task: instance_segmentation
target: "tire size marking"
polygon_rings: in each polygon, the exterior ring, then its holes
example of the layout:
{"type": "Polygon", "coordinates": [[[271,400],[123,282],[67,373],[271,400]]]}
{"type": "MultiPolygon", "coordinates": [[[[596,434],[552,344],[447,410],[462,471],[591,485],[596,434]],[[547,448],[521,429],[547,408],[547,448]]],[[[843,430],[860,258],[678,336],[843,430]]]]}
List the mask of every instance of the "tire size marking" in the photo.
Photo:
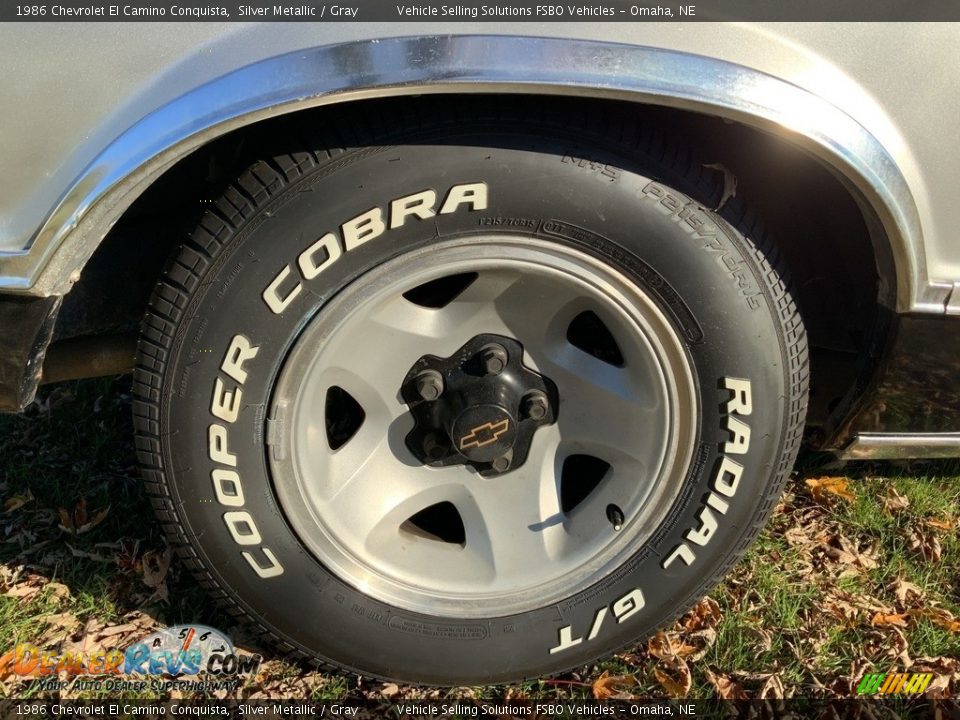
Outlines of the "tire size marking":
{"type": "Polygon", "coordinates": [[[642,589],[635,588],[608,606],[603,606],[596,611],[587,636],[573,637],[573,625],[568,625],[560,628],[558,632],[559,643],[548,651],[551,655],[567,650],[580,644],[585,640],[590,641],[595,639],[599,634],[609,611],[611,611],[618,625],[638,613],[646,605],[642,589]]]}
{"type": "Polygon", "coordinates": [[[661,563],[661,567],[666,569],[678,558],[689,567],[697,559],[693,546],[704,547],[713,539],[719,526],[714,511],[724,516],[729,508],[729,500],[734,497],[743,472],[743,466],[728,456],[746,454],[749,448],[751,434],[750,427],[739,418],[749,416],[752,411],[751,382],[747,379],[724,377],[721,381],[721,387],[732,392],[732,396],[724,403],[726,412],[721,425],[722,429],[730,433],[732,438],[722,443],[722,454],[715,471],[710,492],[698,515],[698,527],[689,529],[684,536],[686,541],[675,547],[661,563]]]}
{"type": "Polygon", "coordinates": [[[388,230],[402,227],[411,216],[423,220],[457,211],[463,205],[467,205],[472,211],[485,210],[489,201],[486,182],[454,185],[450,188],[438,210],[434,210],[439,195],[434,189],[426,189],[388,202],[386,214],[381,207],[375,207],[342,223],[339,234],[332,232],[326,233],[303,251],[297,258],[295,263],[286,265],[279,271],[261,295],[269,310],[279,316],[302,291],[304,281],[313,280],[332,265],[344,254],[382,235],[388,230]]]}
{"type": "Polygon", "coordinates": [[[717,224],[693,201],[686,202],[672,192],[667,187],[655,182],[651,182],[641,190],[645,196],[657,201],[657,209],[663,214],[668,215],[688,233],[704,240],[703,249],[715,255],[718,263],[730,275],[750,310],[758,310],[762,305],[761,290],[743,258],[731,248],[729,240],[724,239],[717,224]]]}
{"type": "Polygon", "coordinates": [[[222,373],[236,384],[228,390],[223,378],[218,376],[215,380],[210,412],[223,423],[212,423],[208,429],[208,458],[217,465],[211,472],[214,494],[218,503],[227,509],[222,518],[235,544],[251,549],[242,551],[241,555],[260,578],[269,578],[281,575],[285,571],[274,554],[266,545],[261,545],[262,537],[251,514],[243,508],[245,500],[241,478],[237,470],[237,456],[230,451],[228,427],[238,419],[243,393],[243,386],[249,376],[243,365],[257,356],[260,347],[253,346],[245,336],[237,334],[232,339],[220,367],[222,373]]]}

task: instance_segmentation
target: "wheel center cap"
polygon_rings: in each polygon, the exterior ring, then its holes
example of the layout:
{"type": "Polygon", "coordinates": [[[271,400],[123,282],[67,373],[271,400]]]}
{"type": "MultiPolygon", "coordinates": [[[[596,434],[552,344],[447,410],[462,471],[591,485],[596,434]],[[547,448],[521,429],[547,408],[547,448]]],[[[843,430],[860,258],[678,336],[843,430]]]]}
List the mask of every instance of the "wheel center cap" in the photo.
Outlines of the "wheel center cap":
{"type": "Polygon", "coordinates": [[[556,386],[551,380],[522,366],[523,346],[513,338],[483,333],[474,337],[447,359],[424,354],[408,372],[401,387],[401,394],[415,420],[415,427],[404,440],[417,459],[432,467],[467,463],[484,475],[497,475],[522,465],[528,454],[533,435],[538,428],[556,421],[558,398],[556,386]]]}
{"type": "Polygon", "coordinates": [[[451,438],[454,442],[454,449],[467,459],[477,462],[491,462],[511,450],[517,436],[517,423],[507,410],[497,405],[486,404],[469,407],[459,414],[452,424],[451,438]]]}

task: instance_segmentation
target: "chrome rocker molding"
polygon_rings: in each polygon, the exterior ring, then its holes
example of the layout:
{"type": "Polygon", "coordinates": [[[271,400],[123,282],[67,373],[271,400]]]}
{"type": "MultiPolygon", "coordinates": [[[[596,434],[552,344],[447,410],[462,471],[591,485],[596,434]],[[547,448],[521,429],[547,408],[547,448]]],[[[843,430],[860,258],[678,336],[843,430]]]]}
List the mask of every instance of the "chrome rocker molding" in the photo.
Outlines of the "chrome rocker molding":
{"type": "Polygon", "coordinates": [[[960,433],[911,433],[907,434],[887,433],[861,433],[839,452],[839,458],[846,460],[887,460],[912,458],[925,459],[935,459],[960,457],[960,433]]]}
{"type": "Polygon", "coordinates": [[[40,296],[66,294],[100,241],[130,204],[167,169],[199,146],[231,130],[277,115],[348,100],[412,94],[516,92],[612,98],[699,111],[772,131],[780,131],[840,173],[863,196],[889,240],[896,276],[896,310],[944,314],[952,284],[932,282],[928,278],[918,213],[905,179],[883,145],[853,118],[821,98],[775,77],[724,61],[662,49],[563,39],[467,35],[359,41],[278,56],[241,68],[193,90],[149,114],[111,143],[75,182],[23,252],[0,256],[0,289],[40,296]]]}

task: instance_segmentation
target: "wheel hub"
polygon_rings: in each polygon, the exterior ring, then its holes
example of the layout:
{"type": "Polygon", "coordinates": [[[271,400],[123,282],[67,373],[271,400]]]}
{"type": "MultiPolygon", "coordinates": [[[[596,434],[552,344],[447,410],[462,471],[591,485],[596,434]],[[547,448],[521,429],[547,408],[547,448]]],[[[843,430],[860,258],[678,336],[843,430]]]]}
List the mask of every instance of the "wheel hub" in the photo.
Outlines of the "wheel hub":
{"type": "Polygon", "coordinates": [[[497,476],[521,466],[526,460],[533,437],[538,428],[554,423],[557,418],[558,394],[556,386],[550,379],[525,367],[523,363],[523,346],[514,339],[502,335],[482,334],[475,336],[448,358],[426,355],[418,359],[406,374],[401,386],[401,394],[416,424],[405,439],[407,447],[425,465],[437,467],[459,464],[471,465],[483,476],[497,476]]]}

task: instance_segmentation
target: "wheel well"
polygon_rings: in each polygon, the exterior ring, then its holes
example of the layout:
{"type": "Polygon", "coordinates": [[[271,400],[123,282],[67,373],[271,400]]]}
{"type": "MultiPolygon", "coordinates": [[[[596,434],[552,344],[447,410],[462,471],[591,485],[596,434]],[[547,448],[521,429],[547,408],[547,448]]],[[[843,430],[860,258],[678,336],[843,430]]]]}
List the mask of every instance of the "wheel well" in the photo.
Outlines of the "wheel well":
{"type": "MultiPolygon", "coordinates": [[[[530,101],[575,104],[580,112],[631,112],[688,147],[709,167],[725,174],[728,189],[747,199],[772,233],[791,273],[795,294],[808,332],[811,355],[811,394],[808,418],[809,437],[816,446],[826,439],[861,393],[882,339],[894,290],[892,272],[870,237],[875,227],[843,180],[783,136],[696,112],[611,100],[549,97],[530,101]]],[[[68,359],[79,338],[99,338],[129,354],[129,339],[136,330],[162,266],[196,224],[205,209],[278,133],[290,133],[298,122],[319,123],[331,113],[343,112],[340,104],[266,120],[232,132],[200,148],[170,168],[120,218],[84,268],[78,282],[64,300],[48,356],[57,373],[45,373],[45,380],[99,374],[89,363],[71,367],[68,359]]],[[[362,101],[381,104],[450,102],[449,95],[362,101]]],[[[479,96],[458,96],[457,102],[481,102],[479,96]]]]}

